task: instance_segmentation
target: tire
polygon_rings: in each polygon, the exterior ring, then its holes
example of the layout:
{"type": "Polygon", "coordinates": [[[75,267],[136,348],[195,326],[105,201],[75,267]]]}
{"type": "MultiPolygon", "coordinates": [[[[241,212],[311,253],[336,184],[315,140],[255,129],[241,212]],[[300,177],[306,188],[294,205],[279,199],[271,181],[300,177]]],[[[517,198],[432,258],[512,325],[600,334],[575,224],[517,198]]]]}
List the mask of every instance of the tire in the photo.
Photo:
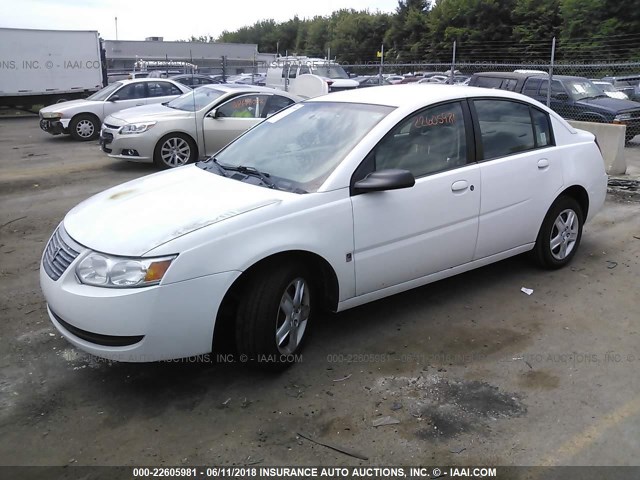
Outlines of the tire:
{"type": "Polygon", "coordinates": [[[161,169],[167,169],[179,167],[193,162],[197,157],[197,148],[194,141],[187,135],[180,133],[170,133],[159,140],[154,150],[154,162],[157,167],[161,169]]]}
{"type": "Polygon", "coordinates": [[[313,313],[314,290],[309,270],[304,266],[296,262],[260,270],[246,284],[237,310],[235,334],[237,350],[243,360],[254,366],[269,370],[281,370],[291,365],[294,361],[309,333],[309,327],[313,313]]]}
{"type": "Polygon", "coordinates": [[[88,114],[81,114],[72,118],[72,119],[69,125],[69,133],[75,140],[82,141],[88,141],[98,139],[100,128],[100,121],[95,116],[88,114]]]}
{"type": "Polygon", "coordinates": [[[548,269],[557,269],[563,267],[571,261],[578,249],[581,239],[584,219],[582,210],[579,204],[574,198],[567,196],[561,196],[556,200],[547,213],[540,229],[533,252],[534,259],[542,267],[548,269]]]}

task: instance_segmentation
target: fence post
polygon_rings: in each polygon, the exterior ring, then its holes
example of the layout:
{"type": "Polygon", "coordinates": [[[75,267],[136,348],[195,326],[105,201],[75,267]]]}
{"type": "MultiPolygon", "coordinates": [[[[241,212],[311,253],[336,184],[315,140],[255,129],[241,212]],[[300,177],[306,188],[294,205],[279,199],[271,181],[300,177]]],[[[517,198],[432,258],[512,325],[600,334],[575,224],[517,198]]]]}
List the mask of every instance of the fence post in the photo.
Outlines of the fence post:
{"type": "Polygon", "coordinates": [[[227,76],[226,67],[226,56],[222,56],[222,79],[223,83],[226,83],[226,74],[227,76]]]}
{"type": "Polygon", "coordinates": [[[549,78],[547,95],[546,104],[547,107],[550,107],[551,90],[553,75],[553,70],[555,54],[555,47],[556,39],[557,38],[553,37],[552,42],[551,54],[551,58],[549,70],[549,78]]]}
{"type": "Polygon", "coordinates": [[[455,63],[456,61],[456,42],[454,39],[453,46],[453,51],[451,68],[450,73],[450,83],[453,84],[454,82],[455,63]]]}

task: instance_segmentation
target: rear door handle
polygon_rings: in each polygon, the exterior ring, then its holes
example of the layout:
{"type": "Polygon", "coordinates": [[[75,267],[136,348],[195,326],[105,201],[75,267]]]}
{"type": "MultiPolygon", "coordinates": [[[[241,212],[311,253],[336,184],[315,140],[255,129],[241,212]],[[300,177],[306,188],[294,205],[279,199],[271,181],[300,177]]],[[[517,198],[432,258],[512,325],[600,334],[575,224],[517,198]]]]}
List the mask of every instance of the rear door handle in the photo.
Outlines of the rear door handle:
{"type": "Polygon", "coordinates": [[[537,161],[538,169],[545,169],[549,167],[549,163],[548,159],[541,159],[537,161]]]}
{"type": "Polygon", "coordinates": [[[468,182],[465,180],[460,180],[455,182],[451,185],[451,189],[453,192],[457,192],[465,190],[468,188],[468,182]]]}

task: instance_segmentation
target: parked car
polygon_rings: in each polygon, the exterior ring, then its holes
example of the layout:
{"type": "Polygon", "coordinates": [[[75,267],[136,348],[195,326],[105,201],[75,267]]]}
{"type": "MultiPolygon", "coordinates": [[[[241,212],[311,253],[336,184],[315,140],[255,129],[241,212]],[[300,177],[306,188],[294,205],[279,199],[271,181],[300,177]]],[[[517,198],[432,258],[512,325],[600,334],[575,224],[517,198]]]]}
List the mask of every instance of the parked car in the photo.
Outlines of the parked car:
{"type": "Polygon", "coordinates": [[[557,114],[530,98],[505,91],[435,85],[378,86],[335,93],[298,103],[262,122],[204,162],[134,180],[98,194],[70,210],[45,247],[40,273],[41,285],[53,325],[73,345],[96,356],[133,363],[207,354],[219,344],[234,344],[243,361],[274,368],[293,363],[319,310],[341,311],[529,251],[542,266],[553,269],[567,265],[577,253],[584,223],[592,219],[605,201],[607,182],[603,159],[592,134],[573,128],[557,114]]]}
{"type": "Polygon", "coordinates": [[[222,82],[217,81],[206,75],[192,74],[182,74],[180,75],[176,75],[169,77],[172,80],[178,82],[191,88],[195,88],[199,86],[204,85],[217,84],[222,82]]]}
{"type": "Polygon", "coordinates": [[[612,83],[599,80],[591,80],[594,85],[601,91],[606,95],[610,97],[624,100],[628,100],[629,98],[624,92],[616,90],[612,83]]]}
{"type": "Polygon", "coordinates": [[[634,75],[612,76],[602,78],[602,81],[606,81],[612,83],[615,89],[626,94],[632,101],[640,101],[640,74],[632,74],[634,75]]]}
{"type": "Polygon", "coordinates": [[[191,90],[188,86],[167,79],[136,79],[115,81],[86,99],[58,103],[41,109],[39,113],[41,129],[53,135],[70,134],[75,140],[86,141],[98,138],[103,119],[110,114],[125,109],[137,106],[167,102],[191,90]]]}
{"type": "Polygon", "coordinates": [[[420,79],[417,83],[423,84],[426,83],[445,84],[449,80],[449,76],[442,74],[436,74],[438,75],[433,75],[426,78],[424,78],[420,79]]]}
{"type": "MultiPolygon", "coordinates": [[[[636,135],[640,133],[640,103],[609,97],[602,92],[587,78],[581,77],[554,75],[551,85],[550,107],[565,118],[575,120],[626,125],[625,137],[628,142],[636,135]]],[[[470,85],[475,86],[504,89],[519,92],[534,98],[542,103],[546,103],[549,84],[548,75],[493,72],[475,73],[470,80],[470,85]]]]}
{"type": "Polygon", "coordinates": [[[388,75],[387,77],[386,75],[386,80],[391,84],[399,84],[403,81],[405,77],[400,75],[388,75]]]}
{"type": "Polygon", "coordinates": [[[354,77],[351,79],[359,83],[359,88],[375,86],[384,85],[388,85],[392,84],[387,80],[383,76],[381,85],[379,76],[375,75],[369,76],[362,76],[354,77]]]}
{"type": "Polygon", "coordinates": [[[181,166],[194,161],[200,156],[211,155],[245,131],[271,115],[301,99],[285,92],[267,88],[232,84],[218,84],[201,86],[165,104],[150,105],[132,108],[115,113],[106,118],[100,133],[100,143],[104,152],[111,157],[136,162],[154,162],[156,166],[163,169],[181,166]]]}

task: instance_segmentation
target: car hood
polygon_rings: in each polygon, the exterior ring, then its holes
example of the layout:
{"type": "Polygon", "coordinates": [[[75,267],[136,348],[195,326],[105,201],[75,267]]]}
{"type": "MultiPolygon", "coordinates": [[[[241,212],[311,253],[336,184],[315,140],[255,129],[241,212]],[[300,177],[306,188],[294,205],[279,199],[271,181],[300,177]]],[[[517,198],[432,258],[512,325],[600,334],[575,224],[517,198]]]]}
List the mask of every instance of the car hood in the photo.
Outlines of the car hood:
{"type": "Polygon", "coordinates": [[[192,116],[193,112],[170,108],[161,104],[152,104],[125,109],[114,113],[110,115],[110,119],[115,119],[123,123],[132,123],[153,120],[158,120],[164,118],[183,118],[192,116]]]}
{"type": "Polygon", "coordinates": [[[79,243],[96,251],[116,255],[137,257],[165,243],[199,229],[283,200],[290,193],[248,184],[227,178],[192,165],[151,175],[111,188],[84,201],[71,210],[64,219],[64,226],[68,234],[79,243]]]}
{"type": "Polygon", "coordinates": [[[612,112],[631,111],[631,110],[640,111],[640,103],[628,100],[613,98],[606,96],[584,99],[577,102],[578,104],[602,107],[612,112]]]}
{"type": "Polygon", "coordinates": [[[101,107],[104,103],[101,101],[94,101],[83,99],[77,99],[79,100],[74,100],[63,102],[58,103],[45,107],[40,110],[40,113],[49,112],[57,112],[64,113],[68,111],[82,110],[87,109],[91,110],[97,106],[101,107]]]}

